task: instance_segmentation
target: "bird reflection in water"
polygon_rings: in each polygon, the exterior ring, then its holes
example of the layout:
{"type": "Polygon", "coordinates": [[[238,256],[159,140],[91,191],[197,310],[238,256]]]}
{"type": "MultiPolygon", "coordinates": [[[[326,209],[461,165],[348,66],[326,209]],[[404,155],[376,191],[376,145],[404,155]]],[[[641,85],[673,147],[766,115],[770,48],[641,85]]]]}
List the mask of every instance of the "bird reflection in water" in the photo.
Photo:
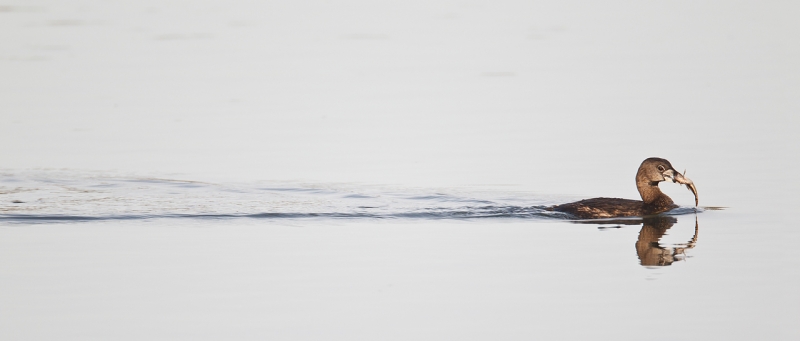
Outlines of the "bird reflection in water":
{"type": "MultiPolygon", "coordinates": [[[[642,266],[668,266],[677,261],[684,260],[686,256],[684,251],[694,248],[697,242],[699,228],[697,217],[695,217],[695,224],[694,233],[691,239],[685,243],[666,245],[661,243],[661,239],[667,234],[666,232],[678,221],[676,217],[659,215],[646,217],[640,219],[626,220],[605,220],[602,222],[624,225],[635,225],[642,224],[635,246],[638,257],[642,266]]],[[[595,221],[574,221],[578,223],[599,223],[596,219],[595,221]]],[[[601,226],[599,228],[603,229],[608,228],[601,226]]]]}
{"type": "Polygon", "coordinates": [[[660,243],[661,239],[666,233],[677,221],[676,217],[666,216],[654,216],[643,219],[641,228],[638,239],[635,245],[637,254],[640,260],[641,266],[670,266],[673,262],[685,259],[685,250],[694,248],[697,242],[699,228],[696,216],[695,223],[694,234],[690,240],[685,243],[675,244],[671,246],[665,246],[660,243]]]}

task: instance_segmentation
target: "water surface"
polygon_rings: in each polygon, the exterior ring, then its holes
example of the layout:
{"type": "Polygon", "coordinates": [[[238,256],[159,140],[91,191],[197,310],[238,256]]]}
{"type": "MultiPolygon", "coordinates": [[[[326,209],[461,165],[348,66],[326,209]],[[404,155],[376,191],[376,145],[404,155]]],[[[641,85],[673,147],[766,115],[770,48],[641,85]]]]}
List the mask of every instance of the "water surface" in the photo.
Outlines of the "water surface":
{"type": "Polygon", "coordinates": [[[800,233],[795,225],[800,113],[800,7],[794,3],[749,1],[726,4],[694,2],[407,1],[395,4],[360,1],[331,2],[162,1],[68,2],[40,0],[0,3],[0,340],[175,339],[440,339],[799,340],[800,233]],[[669,183],[660,187],[685,209],[652,219],[577,223],[541,209],[546,206],[589,197],[638,198],[633,178],[643,158],[665,157],[697,183],[701,207],[695,214],[692,193],[669,183]]]}

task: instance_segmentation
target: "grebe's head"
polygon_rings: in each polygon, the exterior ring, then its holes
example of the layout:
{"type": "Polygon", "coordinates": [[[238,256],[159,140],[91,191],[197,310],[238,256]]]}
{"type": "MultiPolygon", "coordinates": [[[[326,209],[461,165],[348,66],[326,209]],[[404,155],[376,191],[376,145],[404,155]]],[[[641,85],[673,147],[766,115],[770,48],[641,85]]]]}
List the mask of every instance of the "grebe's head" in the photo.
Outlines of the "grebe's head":
{"type": "Polygon", "coordinates": [[[651,157],[643,161],[638,170],[637,175],[637,182],[647,182],[653,185],[657,185],[657,183],[669,179],[674,183],[684,184],[695,196],[695,204],[698,205],[698,197],[696,188],[692,181],[676,170],[673,167],[667,159],[651,157]]]}

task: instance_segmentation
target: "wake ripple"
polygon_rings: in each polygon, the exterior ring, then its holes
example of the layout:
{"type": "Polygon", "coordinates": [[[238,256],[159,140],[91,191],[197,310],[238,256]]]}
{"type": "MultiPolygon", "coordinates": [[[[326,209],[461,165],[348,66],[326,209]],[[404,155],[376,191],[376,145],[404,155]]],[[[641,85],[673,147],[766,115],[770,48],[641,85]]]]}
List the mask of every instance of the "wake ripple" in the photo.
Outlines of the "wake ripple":
{"type": "Polygon", "coordinates": [[[0,221],[5,222],[29,223],[66,222],[98,221],[170,219],[234,219],[238,218],[261,219],[317,219],[321,218],[342,219],[466,219],[493,218],[521,218],[562,219],[569,218],[569,216],[559,212],[546,211],[544,207],[493,207],[464,207],[460,209],[431,209],[423,211],[409,212],[379,213],[353,212],[288,213],[222,214],[168,214],[150,215],[146,214],[112,215],[98,215],[94,216],[78,215],[72,215],[0,214],[0,221]]]}

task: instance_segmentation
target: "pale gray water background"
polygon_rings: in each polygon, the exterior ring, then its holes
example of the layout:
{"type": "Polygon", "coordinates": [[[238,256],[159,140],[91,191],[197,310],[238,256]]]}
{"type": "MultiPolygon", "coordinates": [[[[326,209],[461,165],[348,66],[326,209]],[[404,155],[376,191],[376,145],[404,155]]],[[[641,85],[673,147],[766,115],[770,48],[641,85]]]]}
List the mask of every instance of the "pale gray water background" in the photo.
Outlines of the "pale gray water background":
{"type": "MultiPolygon", "coordinates": [[[[191,2],[7,1],[0,4],[0,326],[0,340],[99,339],[678,339],[800,339],[800,255],[796,222],[800,95],[800,7],[794,2],[528,2],[434,1],[394,3],[354,2],[191,2]],[[665,157],[697,183],[701,206],[729,207],[697,213],[698,242],[671,266],[641,266],[636,249],[639,225],[577,224],[537,213],[534,207],[594,196],[638,197],[632,179],[641,160],[650,156],[665,157]]],[[[661,244],[683,246],[694,234],[695,214],[682,214],[661,244]]],[[[691,208],[692,196],[685,188],[667,183],[660,185],[679,204],[691,208]]]]}

